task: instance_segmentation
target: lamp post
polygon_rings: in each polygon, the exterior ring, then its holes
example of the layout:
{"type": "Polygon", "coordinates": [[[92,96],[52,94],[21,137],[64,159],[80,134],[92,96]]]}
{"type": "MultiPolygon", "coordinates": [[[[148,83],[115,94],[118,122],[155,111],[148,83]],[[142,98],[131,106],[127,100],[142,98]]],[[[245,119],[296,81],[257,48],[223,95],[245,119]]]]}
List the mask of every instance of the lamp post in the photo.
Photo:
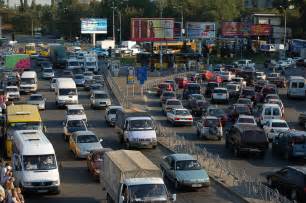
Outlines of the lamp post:
{"type": "Polygon", "coordinates": [[[112,16],[113,32],[113,39],[115,42],[115,9],[116,9],[114,0],[112,2],[112,7],[113,11],[112,16]]]}

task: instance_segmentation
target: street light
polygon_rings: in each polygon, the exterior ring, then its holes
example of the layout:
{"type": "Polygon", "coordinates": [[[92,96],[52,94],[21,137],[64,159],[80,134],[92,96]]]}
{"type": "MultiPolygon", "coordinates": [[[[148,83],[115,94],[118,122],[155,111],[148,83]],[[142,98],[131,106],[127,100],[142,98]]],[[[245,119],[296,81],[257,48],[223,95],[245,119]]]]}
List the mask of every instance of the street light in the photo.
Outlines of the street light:
{"type": "Polygon", "coordinates": [[[294,5],[289,5],[288,7],[286,6],[278,6],[283,10],[284,14],[284,40],[283,38],[284,42],[284,53],[286,58],[286,48],[287,32],[287,9],[294,9],[294,5]]]}

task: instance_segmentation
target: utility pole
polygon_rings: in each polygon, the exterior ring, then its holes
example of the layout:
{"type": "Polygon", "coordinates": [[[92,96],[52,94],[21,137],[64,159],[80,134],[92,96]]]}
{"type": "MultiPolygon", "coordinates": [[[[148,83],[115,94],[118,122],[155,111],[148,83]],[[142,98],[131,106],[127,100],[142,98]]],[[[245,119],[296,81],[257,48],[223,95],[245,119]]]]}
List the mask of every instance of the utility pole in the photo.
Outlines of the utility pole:
{"type": "MultiPolygon", "coordinates": [[[[163,50],[162,41],[160,44],[160,71],[162,69],[163,61],[163,50]]],[[[163,15],[163,9],[161,5],[160,12],[160,21],[163,15]]]]}
{"type": "Polygon", "coordinates": [[[113,19],[112,18],[113,23],[112,21],[113,27],[113,39],[115,42],[115,4],[114,0],[113,0],[112,5],[113,13],[113,17],[112,15],[113,19]]]}
{"type": "Polygon", "coordinates": [[[119,15],[119,20],[120,34],[119,39],[120,41],[120,45],[122,41],[122,14],[120,10],[118,11],[119,15]]]}

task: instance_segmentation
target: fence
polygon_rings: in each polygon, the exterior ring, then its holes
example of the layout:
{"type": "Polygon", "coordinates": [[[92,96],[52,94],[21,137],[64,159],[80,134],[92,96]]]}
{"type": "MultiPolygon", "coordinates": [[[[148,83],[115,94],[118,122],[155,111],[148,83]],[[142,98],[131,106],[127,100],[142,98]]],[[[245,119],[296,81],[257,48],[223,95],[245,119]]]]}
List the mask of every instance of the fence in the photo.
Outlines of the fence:
{"type": "Polygon", "coordinates": [[[222,159],[218,154],[214,154],[209,152],[204,148],[197,146],[191,141],[186,141],[183,137],[179,136],[172,130],[164,127],[160,125],[157,125],[158,141],[168,148],[177,153],[186,153],[194,155],[200,163],[208,172],[210,176],[215,178],[224,183],[232,190],[248,200],[254,200],[251,202],[255,202],[284,203],[291,203],[291,201],[279,194],[278,190],[274,190],[265,185],[258,179],[248,176],[246,169],[240,169],[233,167],[230,161],[222,159]]]}

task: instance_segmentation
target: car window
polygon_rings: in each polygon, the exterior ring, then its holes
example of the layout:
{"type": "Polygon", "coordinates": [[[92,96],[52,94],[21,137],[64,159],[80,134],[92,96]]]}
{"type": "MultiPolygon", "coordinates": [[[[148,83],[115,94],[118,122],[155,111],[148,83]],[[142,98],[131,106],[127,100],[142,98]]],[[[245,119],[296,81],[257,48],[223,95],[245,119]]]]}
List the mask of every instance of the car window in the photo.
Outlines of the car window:
{"type": "Polygon", "coordinates": [[[287,123],[283,122],[273,122],[272,125],[272,127],[288,128],[286,127],[288,127],[287,123]]]}
{"type": "Polygon", "coordinates": [[[280,112],[279,108],[273,108],[273,116],[280,116],[280,112]]]}
{"type": "Polygon", "coordinates": [[[271,115],[271,108],[265,108],[264,113],[264,115],[271,115]]]}
{"type": "Polygon", "coordinates": [[[291,84],[291,88],[297,88],[298,84],[296,82],[292,82],[291,84]]]}
{"type": "Polygon", "coordinates": [[[298,87],[300,88],[304,88],[304,83],[299,83],[298,87]]]}

